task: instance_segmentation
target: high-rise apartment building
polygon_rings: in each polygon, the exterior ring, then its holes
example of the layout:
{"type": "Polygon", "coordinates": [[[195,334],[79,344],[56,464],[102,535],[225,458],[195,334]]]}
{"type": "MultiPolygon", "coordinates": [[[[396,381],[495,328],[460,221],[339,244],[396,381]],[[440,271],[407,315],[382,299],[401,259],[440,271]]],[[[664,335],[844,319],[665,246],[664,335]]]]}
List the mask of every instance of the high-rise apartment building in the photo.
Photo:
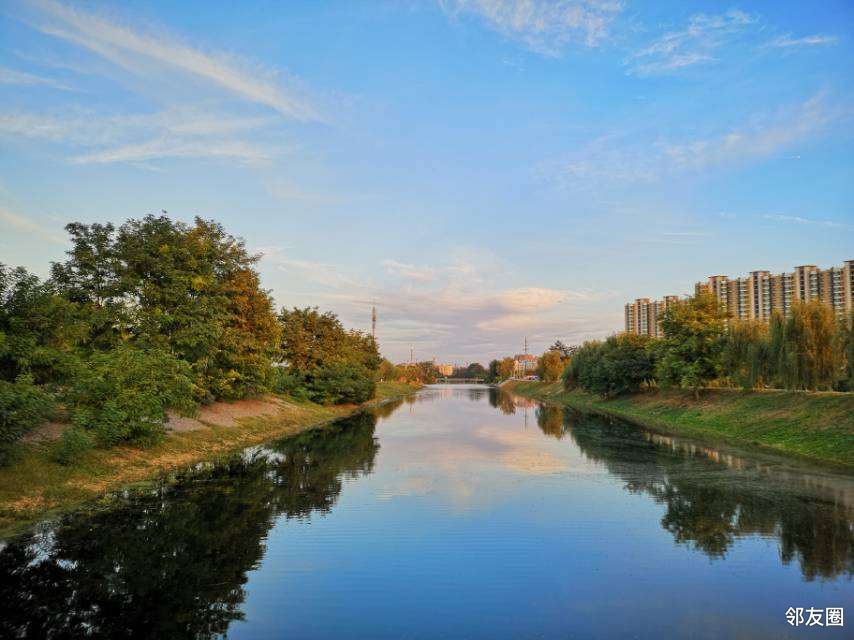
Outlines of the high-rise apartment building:
{"type": "Polygon", "coordinates": [[[640,298],[625,305],[625,328],[626,332],[657,337],[662,337],[660,322],[666,309],[679,300],[678,296],[671,295],[659,300],[652,301],[648,298],[640,298]]]}
{"type": "Polygon", "coordinates": [[[731,317],[750,320],[768,320],[774,312],[788,313],[794,301],[820,300],[839,313],[849,313],[852,309],[852,282],[854,278],[854,260],[848,260],[841,266],[822,270],[814,265],[803,265],[796,267],[792,273],[772,274],[767,271],[753,271],[747,277],[731,279],[726,276],[712,276],[705,282],[695,284],[695,292],[705,289],[713,293],[731,317]]]}
{"type": "MultiPolygon", "coordinates": [[[[775,312],[788,314],[794,301],[819,300],[831,307],[839,314],[850,314],[854,308],[852,297],[854,290],[854,260],[848,260],[840,267],[821,269],[814,265],[803,265],[796,267],[793,272],[773,274],[766,270],[757,270],[744,277],[734,278],[724,275],[711,275],[707,281],[695,283],[695,293],[706,289],[713,293],[729,316],[737,319],[768,321],[775,312]]],[[[640,298],[625,305],[625,332],[657,337],[661,335],[660,320],[667,307],[679,300],[678,296],[666,296],[663,300],[652,301],[648,298],[640,298]]]]}

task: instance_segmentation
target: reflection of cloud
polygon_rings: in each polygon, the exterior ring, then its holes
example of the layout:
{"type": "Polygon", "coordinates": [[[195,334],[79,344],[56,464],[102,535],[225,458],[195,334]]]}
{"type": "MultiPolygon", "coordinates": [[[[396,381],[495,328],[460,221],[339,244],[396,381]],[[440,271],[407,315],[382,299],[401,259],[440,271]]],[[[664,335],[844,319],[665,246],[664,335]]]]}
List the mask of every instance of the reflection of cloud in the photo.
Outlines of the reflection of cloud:
{"type": "Polygon", "coordinates": [[[402,478],[392,483],[381,488],[378,492],[378,498],[381,500],[388,500],[398,497],[410,497],[426,495],[434,490],[434,477],[425,475],[421,476],[416,475],[402,478]]]}

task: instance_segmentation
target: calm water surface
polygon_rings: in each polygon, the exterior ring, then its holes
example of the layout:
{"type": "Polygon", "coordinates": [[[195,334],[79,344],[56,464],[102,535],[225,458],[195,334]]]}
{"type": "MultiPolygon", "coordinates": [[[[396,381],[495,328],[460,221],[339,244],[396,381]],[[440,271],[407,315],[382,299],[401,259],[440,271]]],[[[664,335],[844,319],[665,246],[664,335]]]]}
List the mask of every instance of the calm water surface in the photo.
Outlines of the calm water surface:
{"type": "Polygon", "coordinates": [[[110,508],[70,516],[3,545],[0,551],[0,637],[71,637],[388,638],[709,638],[854,637],[854,479],[771,458],[760,458],[648,433],[628,425],[539,405],[481,387],[441,387],[319,430],[247,452],[224,465],[202,465],[160,488],[120,496],[110,508]],[[844,628],[791,628],[783,615],[788,607],[846,607],[844,628]]]}

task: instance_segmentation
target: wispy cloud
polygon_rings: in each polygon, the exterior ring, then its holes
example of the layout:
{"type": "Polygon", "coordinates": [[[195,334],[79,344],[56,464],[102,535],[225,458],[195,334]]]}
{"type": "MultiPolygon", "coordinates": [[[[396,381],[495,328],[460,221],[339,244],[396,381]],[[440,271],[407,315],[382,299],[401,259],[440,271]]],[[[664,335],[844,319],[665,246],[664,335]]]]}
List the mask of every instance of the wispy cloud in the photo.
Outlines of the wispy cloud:
{"type": "Polygon", "coordinates": [[[799,216],[772,214],[763,214],[761,218],[779,222],[792,223],[800,225],[813,225],[830,228],[842,228],[851,229],[851,225],[844,224],[836,221],[821,219],[806,218],[799,216]]]}
{"type": "Polygon", "coordinates": [[[420,282],[428,282],[435,279],[435,270],[429,267],[420,267],[395,260],[388,259],[382,261],[381,265],[389,273],[420,282]]]}
{"type": "Polygon", "coordinates": [[[58,244],[66,244],[66,239],[63,235],[41,225],[41,224],[29,217],[15,213],[6,209],[0,208],[0,223],[8,227],[24,233],[33,234],[50,242],[58,244]]]}
{"type": "Polygon", "coordinates": [[[546,163],[539,168],[540,175],[564,189],[596,189],[605,184],[624,184],[653,183],[666,176],[724,166],[775,156],[782,151],[821,134],[834,122],[847,115],[847,109],[828,105],[825,96],[820,93],[805,101],[770,114],[756,114],[740,126],[694,138],[661,138],[649,139],[630,131],[602,136],[581,147],[579,151],[559,162],[546,163]]]}
{"type": "Polygon", "coordinates": [[[626,64],[629,73],[642,76],[665,74],[714,61],[716,51],[729,44],[751,26],[757,22],[757,18],[737,9],[732,9],[720,15],[697,14],[692,16],[684,29],[667,32],[628,57],[626,64]]]}
{"type": "Polygon", "coordinates": [[[558,56],[566,46],[572,43],[581,43],[590,47],[595,47],[608,38],[610,26],[623,9],[622,1],[612,0],[439,0],[439,4],[447,14],[454,16],[469,14],[477,16],[492,28],[510,38],[523,42],[533,51],[550,56],[558,56]]]}
{"type": "Polygon", "coordinates": [[[72,154],[69,161],[76,164],[134,162],[163,158],[227,158],[246,164],[263,164],[278,154],[266,143],[239,136],[264,127],[269,121],[259,117],[240,117],[198,108],[178,108],[155,113],[121,116],[106,116],[86,111],[72,111],[57,115],[45,115],[26,113],[0,113],[0,135],[10,135],[67,144],[85,151],[72,154]]]}
{"type": "Polygon", "coordinates": [[[159,32],[122,25],[93,13],[83,11],[49,0],[33,0],[31,4],[40,12],[31,25],[46,34],[71,42],[136,75],[181,74],[210,84],[236,97],[268,107],[285,116],[303,121],[320,119],[319,114],[306,98],[283,86],[279,74],[239,60],[236,56],[203,51],[181,40],[164,36],[159,32]]]}
{"type": "Polygon", "coordinates": [[[4,67],[0,67],[0,84],[31,86],[44,86],[55,89],[66,91],[71,91],[73,88],[62,82],[49,78],[35,75],[18,71],[4,67]]]}
{"type": "Polygon", "coordinates": [[[796,38],[790,35],[780,36],[766,43],[766,47],[790,49],[797,48],[834,45],[838,42],[837,36],[819,35],[818,34],[796,38]]]}

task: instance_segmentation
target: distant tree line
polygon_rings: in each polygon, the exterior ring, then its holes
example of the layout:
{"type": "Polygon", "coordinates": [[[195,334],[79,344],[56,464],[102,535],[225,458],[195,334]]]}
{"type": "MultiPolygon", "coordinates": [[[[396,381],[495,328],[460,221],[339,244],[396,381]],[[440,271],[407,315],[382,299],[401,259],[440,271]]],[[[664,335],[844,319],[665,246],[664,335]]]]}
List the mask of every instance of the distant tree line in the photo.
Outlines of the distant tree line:
{"type": "Polygon", "coordinates": [[[191,225],[152,215],[120,225],[72,223],[66,226],[72,244],[65,261],[52,264],[49,278],[43,281],[23,269],[0,265],[0,462],[5,460],[12,444],[39,423],[55,415],[72,421],[56,450],[60,461],[71,461],[82,449],[128,441],[146,444],[163,434],[168,409],[190,414],[200,403],[248,397],[273,390],[324,403],[361,402],[373,396],[381,360],[372,337],[345,329],[333,314],[311,309],[274,310],[272,295],[261,287],[256,266],[259,256],[251,255],[240,240],[228,234],[219,223],[196,218],[191,225]]]}
{"type": "Polygon", "coordinates": [[[704,385],[734,386],[746,389],[777,388],[792,390],[823,390],[854,391],[854,315],[839,318],[831,308],[817,301],[795,302],[789,315],[775,314],[767,325],[759,321],[728,320],[715,296],[702,292],[666,310],[662,322],[663,338],[659,339],[625,333],[612,336],[603,341],[587,341],[577,349],[561,375],[566,389],[578,387],[605,396],[637,391],[646,386],[690,388],[696,396],[704,385]]]}

